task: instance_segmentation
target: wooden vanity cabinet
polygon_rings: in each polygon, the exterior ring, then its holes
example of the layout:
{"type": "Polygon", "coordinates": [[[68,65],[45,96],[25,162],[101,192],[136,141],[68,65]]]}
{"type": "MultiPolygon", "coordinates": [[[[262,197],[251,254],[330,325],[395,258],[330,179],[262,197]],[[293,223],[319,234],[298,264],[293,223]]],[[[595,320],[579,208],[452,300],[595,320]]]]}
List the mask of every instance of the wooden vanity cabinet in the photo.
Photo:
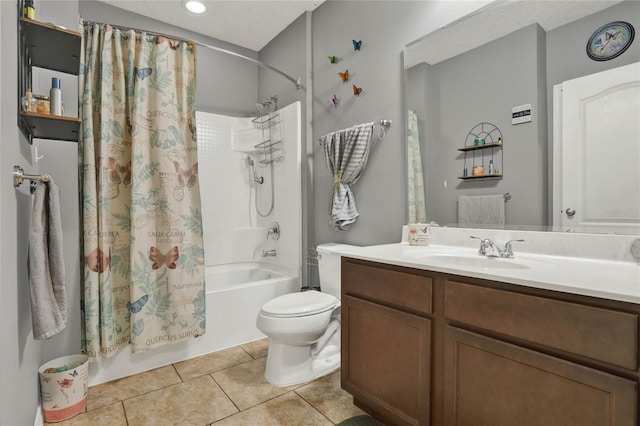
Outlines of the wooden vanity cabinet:
{"type": "Polygon", "coordinates": [[[639,305],[554,292],[497,282],[382,264],[342,257],[342,387],[353,395],[355,404],[387,424],[450,426],[525,426],[529,425],[634,426],[639,425],[639,388],[640,374],[639,305]]]}
{"type": "Polygon", "coordinates": [[[431,310],[431,278],[405,272],[392,268],[381,269],[363,264],[353,263],[343,267],[342,306],[342,356],[341,373],[342,387],[354,396],[356,404],[388,424],[425,425],[430,423],[431,324],[429,317],[431,310]],[[406,292],[398,292],[397,288],[400,283],[406,284],[406,292]]]}

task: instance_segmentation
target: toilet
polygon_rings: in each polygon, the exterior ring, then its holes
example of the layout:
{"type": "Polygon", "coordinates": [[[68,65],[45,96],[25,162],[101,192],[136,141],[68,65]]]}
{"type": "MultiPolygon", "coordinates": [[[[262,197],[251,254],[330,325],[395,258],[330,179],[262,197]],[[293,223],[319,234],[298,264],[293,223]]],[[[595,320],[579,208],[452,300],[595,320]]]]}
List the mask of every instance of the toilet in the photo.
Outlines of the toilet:
{"type": "Polygon", "coordinates": [[[286,294],[273,299],[264,304],[257,317],[256,327],[270,338],[265,373],[265,379],[272,385],[282,387],[306,382],[330,373],[340,368],[340,322],[341,318],[340,301],[340,269],[341,256],[335,251],[351,246],[340,244],[324,244],[318,246],[318,264],[321,292],[315,290],[286,294]]]}

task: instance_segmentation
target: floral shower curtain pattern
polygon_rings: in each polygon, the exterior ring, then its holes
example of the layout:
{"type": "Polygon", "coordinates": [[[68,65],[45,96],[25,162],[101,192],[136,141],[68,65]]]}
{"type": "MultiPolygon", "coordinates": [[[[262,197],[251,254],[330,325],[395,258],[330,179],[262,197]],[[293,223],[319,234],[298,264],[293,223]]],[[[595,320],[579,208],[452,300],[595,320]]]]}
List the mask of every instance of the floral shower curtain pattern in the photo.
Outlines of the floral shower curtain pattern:
{"type": "Polygon", "coordinates": [[[85,23],[81,26],[82,42],[79,87],[82,123],[79,145],[79,166],[82,207],[83,262],[84,266],[82,289],[83,351],[92,358],[107,358],[131,343],[132,352],[141,352],[161,345],[193,339],[205,333],[204,255],[195,127],[195,47],[192,43],[128,30],[120,30],[104,24],[85,23]]]}
{"type": "Polygon", "coordinates": [[[426,215],[425,196],[422,161],[420,150],[418,119],[416,112],[408,109],[408,139],[407,143],[408,161],[408,223],[422,223],[426,222],[426,215]]]}

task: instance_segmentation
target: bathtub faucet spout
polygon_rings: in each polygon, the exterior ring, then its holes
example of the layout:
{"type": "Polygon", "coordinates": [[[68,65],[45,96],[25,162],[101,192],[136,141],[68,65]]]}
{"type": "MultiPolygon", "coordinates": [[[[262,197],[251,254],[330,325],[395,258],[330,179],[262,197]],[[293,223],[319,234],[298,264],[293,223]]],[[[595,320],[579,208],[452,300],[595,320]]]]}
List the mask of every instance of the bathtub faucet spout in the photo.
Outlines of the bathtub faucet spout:
{"type": "Polygon", "coordinates": [[[274,249],[270,250],[263,250],[262,253],[262,257],[267,257],[271,256],[272,257],[276,257],[276,250],[274,249]]]}

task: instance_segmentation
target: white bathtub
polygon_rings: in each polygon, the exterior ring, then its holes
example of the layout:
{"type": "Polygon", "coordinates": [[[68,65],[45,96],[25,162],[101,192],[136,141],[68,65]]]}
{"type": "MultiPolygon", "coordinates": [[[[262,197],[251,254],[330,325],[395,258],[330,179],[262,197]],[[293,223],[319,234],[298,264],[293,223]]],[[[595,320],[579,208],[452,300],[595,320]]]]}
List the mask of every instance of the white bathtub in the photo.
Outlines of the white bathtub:
{"type": "Polygon", "coordinates": [[[264,336],[255,326],[256,316],[263,304],[273,298],[283,294],[300,291],[300,280],[296,273],[280,266],[258,262],[254,263],[243,263],[206,267],[206,333],[197,339],[172,345],[166,345],[140,354],[131,354],[129,347],[125,348],[107,360],[99,360],[89,365],[89,386],[95,385],[220,350],[263,338],[264,336]]]}

